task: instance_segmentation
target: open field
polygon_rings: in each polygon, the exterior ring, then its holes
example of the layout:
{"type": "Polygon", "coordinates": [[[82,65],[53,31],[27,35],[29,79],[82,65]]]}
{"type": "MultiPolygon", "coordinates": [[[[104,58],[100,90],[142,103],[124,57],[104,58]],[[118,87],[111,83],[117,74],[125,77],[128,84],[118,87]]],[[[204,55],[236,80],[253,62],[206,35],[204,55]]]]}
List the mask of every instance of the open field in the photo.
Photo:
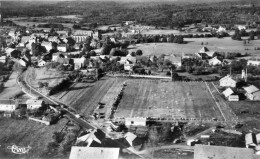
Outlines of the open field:
{"type": "Polygon", "coordinates": [[[231,108],[242,122],[243,122],[243,127],[239,128],[239,131],[242,131],[247,132],[252,131],[256,133],[260,133],[260,123],[259,125],[260,119],[260,102],[258,101],[240,101],[238,102],[229,102],[229,105],[231,108]]]}
{"type": "Polygon", "coordinates": [[[26,120],[17,120],[8,118],[1,118],[0,123],[0,133],[1,131],[0,140],[0,158],[38,158],[41,153],[45,150],[47,145],[52,139],[53,132],[57,131],[61,131],[64,126],[66,125],[67,121],[67,119],[63,119],[58,122],[57,124],[49,126],[32,121],[26,120]],[[7,149],[7,146],[11,146],[14,145],[25,147],[30,146],[31,148],[28,154],[23,154],[19,155],[11,153],[11,149],[7,149]]]}
{"type": "Polygon", "coordinates": [[[258,117],[260,120],[260,102],[258,101],[240,101],[238,102],[229,102],[230,107],[231,107],[236,114],[240,117],[245,118],[245,116],[248,116],[252,115],[250,116],[258,117]]]}
{"type": "Polygon", "coordinates": [[[204,82],[161,82],[158,80],[149,80],[137,79],[135,80],[128,80],[124,93],[117,110],[115,114],[115,118],[134,117],[154,117],[177,118],[186,118],[209,119],[216,118],[222,120],[223,118],[218,108],[207,89],[207,88],[204,82]]]}
{"type": "MultiPolygon", "coordinates": [[[[40,24],[45,24],[48,22],[44,23],[46,22],[38,22],[26,21],[18,20],[14,20],[13,22],[18,25],[22,26],[31,27],[34,25],[36,26],[40,24]]],[[[65,27],[70,28],[72,28],[73,24],[74,23],[55,23],[57,24],[61,24],[65,27]]]]}
{"type": "Polygon", "coordinates": [[[260,56],[259,50],[254,50],[255,47],[260,47],[260,40],[258,40],[250,41],[250,44],[245,45],[244,46],[243,41],[237,41],[233,40],[229,37],[220,39],[216,38],[185,38],[184,40],[188,42],[187,44],[164,43],[154,43],[136,44],[135,46],[131,45],[129,46],[129,50],[130,52],[135,51],[138,49],[142,50],[144,55],[150,55],[171,54],[180,54],[184,53],[189,54],[193,54],[198,51],[204,46],[200,44],[203,42],[205,44],[207,41],[208,45],[203,45],[205,46],[211,51],[227,52],[231,52],[250,53],[254,56],[260,56]],[[245,49],[249,49],[250,50],[245,50],[245,49]]]}
{"type": "Polygon", "coordinates": [[[8,80],[4,83],[4,88],[2,92],[0,92],[0,99],[7,99],[11,98],[18,97],[25,100],[28,99],[28,95],[27,97],[26,95],[17,84],[16,82],[17,74],[16,72],[13,72],[10,76],[8,80]]]}
{"type": "Polygon", "coordinates": [[[54,95],[56,99],[60,100],[62,102],[67,105],[71,106],[73,108],[79,113],[86,115],[92,115],[92,114],[94,110],[97,106],[98,102],[102,102],[101,101],[111,87],[115,84],[124,79],[116,79],[107,77],[103,77],[102,79],[93,83],[77,83],[70,87],[66,93],[66,94],[61,93],[59,94],[54,95]]]}
{"type": "Polygon", "coordinates": [[[65,75],[61,72],[54,70],[48,70],[45,68],[28,68],[28,72],[27,70],[28,76],[30,81],[28,81],[34,88],[38,88],[38,82],[47,82],[49,85],[49,87],[52,87],[56,85],[61,82],[61,81],[67,77],[67,75],[65,75]]]}

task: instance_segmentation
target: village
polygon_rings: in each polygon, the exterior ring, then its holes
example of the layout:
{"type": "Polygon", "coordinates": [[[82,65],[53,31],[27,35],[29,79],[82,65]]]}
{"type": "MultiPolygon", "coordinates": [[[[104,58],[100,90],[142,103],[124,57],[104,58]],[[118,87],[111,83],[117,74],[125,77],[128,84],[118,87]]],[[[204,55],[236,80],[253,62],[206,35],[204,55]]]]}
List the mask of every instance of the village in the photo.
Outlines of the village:
{"type": "MultiPolygon", "coordinates": [[[[210,25],[203,22],[184,26],[180,29],[165,29],[150,25],[146,25],[133,21],[123,21],[119,24],[100,26],[93,29],[84,28],[82,24],[75,22],[71,28],[59,23],[32,23],[26,19],[3,18],[0,14],[1,27],[0,76],[0,131],[2,135],[0,139],[0,145],[15,144],[19,146],[31,146],[31,150],[26,154],[19,156],[0,146],[0,158],[67,158],[71,159],[96,158],[112,159],[127,158],[183,158],[194,159],[221,158],[255,159],[260,158],[260,127],[259,123],[260,87],[259,25],[255,24],[247,25],[210,25]],[[37,142],[33,139],[43,134],[37,142]],[[23,136],[32,133],[31,138],[23,136]],[[18,128],[17,133],[11,130],[18,128]],[[42,145],[37,144],[40,140],[42,145]]],[[[43,20],[34,16],[34,21],[43,20]]]]}

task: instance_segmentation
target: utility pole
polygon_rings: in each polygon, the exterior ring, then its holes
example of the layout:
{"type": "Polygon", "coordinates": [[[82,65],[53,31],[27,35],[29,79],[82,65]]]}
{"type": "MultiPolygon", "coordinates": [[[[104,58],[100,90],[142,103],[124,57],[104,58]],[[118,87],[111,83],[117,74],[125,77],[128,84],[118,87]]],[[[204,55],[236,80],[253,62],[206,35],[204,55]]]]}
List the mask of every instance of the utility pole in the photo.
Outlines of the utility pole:
{"type": "Polygon", "coordinates": [[[247,68],[246,66],[245,78],[245,82],[247,82],[247,68]]]}
{"type": "Polygon", "coordinates": [[[3,21],[2,9],[2,5],[0,1],[0,23],[4,22],[3,21]]]}

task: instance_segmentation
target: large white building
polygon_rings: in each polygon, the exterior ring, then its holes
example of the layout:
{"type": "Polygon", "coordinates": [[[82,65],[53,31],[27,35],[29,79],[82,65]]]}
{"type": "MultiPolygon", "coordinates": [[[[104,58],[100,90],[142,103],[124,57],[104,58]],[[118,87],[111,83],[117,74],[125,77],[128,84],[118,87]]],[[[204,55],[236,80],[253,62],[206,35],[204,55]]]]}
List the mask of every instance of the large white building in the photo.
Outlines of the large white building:
{"type": "Polygon", "coordinates": [[[238,83],[236,81],[232,79],[230,75],[228,75],[226,76],[222,78],[221,78],[219,82],[220,82],[220,86],[225,87],[236,87],[236,83],[238,83]]]}
{"type": "Polygon", "coordinates": [[[17,104],[14,100],[0,100],[0,111],[7,111],[11,112],[15,110],[18,106],[18,102],[17,104]]]}
{"type": "Polygon", "coordinates": [[[247,65],[258,66],[260,65],[260,61],[252,60],[248,60],[247,65]]]}
{"type": "Polygon", "coordinates": [[[26,101],[27,107],[27,109],[32,109],[30,110],[34,109],[38,109],[43,106],[44,102],[41,100],[28,100],[26,101]]]}

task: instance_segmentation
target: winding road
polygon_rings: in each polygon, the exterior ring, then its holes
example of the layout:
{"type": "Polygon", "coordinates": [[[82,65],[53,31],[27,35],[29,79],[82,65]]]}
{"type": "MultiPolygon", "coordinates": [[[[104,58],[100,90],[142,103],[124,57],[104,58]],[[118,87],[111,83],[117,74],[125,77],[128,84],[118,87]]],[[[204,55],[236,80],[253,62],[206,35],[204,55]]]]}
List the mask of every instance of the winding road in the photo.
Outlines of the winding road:
{"type": "MultiPolygon", "coordinates": [[[[50,104],[57,105],[55,106],[62,105],[68,107],[70,107],[58,101],[56,101],[52,99],[46,95],[43,94],[31,86],[29,84],[27,80],[27,75],[25,70],[22,74],[17,77],[17,83],[22,89],[26,94],[31,94],[31,96],[40,97],[41,97],[47,102],[50,104]]],[[[109,134],[108,134],[99,127],[94,125],[94,124],[87,121],[81,118],[77,118],[75,114],[67,109],[61,107],[60,109],[65,112],[65,116],[70,120],[75,123],[88,130],[89,129],[99,129],[103,131],[106,135],[107,137],[111,138],[109,134]]],[[[132,150],[131,149],[131,148],[125,146],[121,143],[117,143],[123,146],[130,152],[141,158],[148,158],[132,150]]]]}

